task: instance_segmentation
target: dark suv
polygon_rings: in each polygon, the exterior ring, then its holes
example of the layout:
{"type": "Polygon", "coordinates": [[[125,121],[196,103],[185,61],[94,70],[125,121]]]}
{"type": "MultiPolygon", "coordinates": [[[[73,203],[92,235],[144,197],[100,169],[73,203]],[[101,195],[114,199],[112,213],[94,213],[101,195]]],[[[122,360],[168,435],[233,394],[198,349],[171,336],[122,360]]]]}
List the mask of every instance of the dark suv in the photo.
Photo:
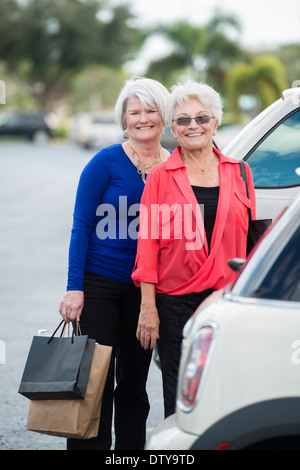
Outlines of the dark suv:
{"type": "Polygon", "coordinates": [[[44,141],[49,137],[54,137],[57,126],[56,117],[52,114],[40,112],[41,113],[18,112],[13,113],[5,113],[0,115],[0,136],[21,136],[37,142],[44,141]]]}

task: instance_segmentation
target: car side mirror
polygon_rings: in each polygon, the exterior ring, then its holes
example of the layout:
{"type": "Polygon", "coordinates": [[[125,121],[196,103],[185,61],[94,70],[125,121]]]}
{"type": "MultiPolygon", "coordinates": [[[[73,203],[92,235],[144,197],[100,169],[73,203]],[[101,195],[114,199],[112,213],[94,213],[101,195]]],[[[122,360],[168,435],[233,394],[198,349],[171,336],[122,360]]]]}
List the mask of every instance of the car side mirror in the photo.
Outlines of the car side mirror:
{"type": "Polygon", "coordinates": [[[240,271],[242,268],[245,262],[245,259],[239,258],[235,258],[227,261],[227,263],[232,270],[236,272],[240,271]]]}

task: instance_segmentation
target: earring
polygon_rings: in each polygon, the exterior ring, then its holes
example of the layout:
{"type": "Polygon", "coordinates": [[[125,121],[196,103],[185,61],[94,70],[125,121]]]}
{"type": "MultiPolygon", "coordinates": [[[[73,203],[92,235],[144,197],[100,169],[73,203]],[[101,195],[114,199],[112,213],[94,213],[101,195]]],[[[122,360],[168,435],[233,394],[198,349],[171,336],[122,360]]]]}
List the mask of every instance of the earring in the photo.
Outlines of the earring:
{"type": "Polygon", "coordinates": [[[128,138],[129,136],[128,129],[126,128],[123,133],[124,138],[128,138]]]}

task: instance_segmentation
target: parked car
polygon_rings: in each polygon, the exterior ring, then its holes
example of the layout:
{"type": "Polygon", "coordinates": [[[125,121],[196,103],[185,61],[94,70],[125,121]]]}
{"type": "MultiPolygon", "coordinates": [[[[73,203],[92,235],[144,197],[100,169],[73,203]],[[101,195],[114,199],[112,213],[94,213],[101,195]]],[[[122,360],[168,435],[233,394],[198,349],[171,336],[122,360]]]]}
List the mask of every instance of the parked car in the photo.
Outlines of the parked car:
{"type": "Polygon", "coordinates": [[[222,151],[225,147],[227,145],[233,140],[243,128],[244,126],[241,124],[233,124],[231,125],[223,125],[219,128],[217,128],[216,135],[214,139],[214,142],[218,149],[222,151]]]}
{"type": "Polygon", "coordinates": [[[173,151],[179,144],[178,142],[173,135],[170,126],[166,126],[163,133],[161,137],[161,146],[171,151],[173,151]]]}
{"type": "Polygon", "coordinates": [[[257,116],[227,145],[221,149],[224,155],[240,160],[244,159],[251,167],[256,190],[257,206],[257,218],[275,218],[300,187],[300,181],[295,171],[300,165],[300,88],[294,88],[283,91],[282,97],[257,116]]]}
{"type": "Polygon", "coordinates": [[[57,130],[58,124],[56,116],[51,113],[40,112],[36,113],[28,112],[9,112],[0,115],[0,136],[24,137],[36,142],[43,142],[50,137],[55,136],[57,130]]]}
{"type": "MultiPolygon", "coordinates": [[[[246,126],[223,148],[222,144],[228,137],[228,133],[225,139],[219,138],[218,133],[222,135],[222,129],[217,132],[214,143],[225,155],[240,160],[244,159],[250,165],[253,175],[256,193],[257,219],[270,218],[274,219],[298,190],[300,186],[300,179],[297,174],[300,170],[300,88],[293,88],[283,91],[282,97],[257,116],[246,126]]],[[[240,126],[234,126],[229,130],[224,130],[225,133],[229,132],[235,134],[240,126]]],[[[156,351],[153,362],[160,368],[159,357],[156,351]]]]}
{"type": "Polygon", "coordinates": [[[70,128],[70,140],[76,144],[78,144],[88,149],[92,148],[99,149],[123,141],[123,135],[121,130],[115,121],[113,114],[104,112],[91,112],[89,113],[81,113],[73,117],[70,128]]]}
{"type": "Polygon", "coordinates": [[[146,450],[152,450],[269,449],[300,449],[300,390],[299,386],[300,368],[300,190],[298,195],[288,209],[283,211],[252,252],[233,285],[211,294],[185,325],[179,376],[176,413],[165,420],[154,430],[147,443],[146,450]]]}

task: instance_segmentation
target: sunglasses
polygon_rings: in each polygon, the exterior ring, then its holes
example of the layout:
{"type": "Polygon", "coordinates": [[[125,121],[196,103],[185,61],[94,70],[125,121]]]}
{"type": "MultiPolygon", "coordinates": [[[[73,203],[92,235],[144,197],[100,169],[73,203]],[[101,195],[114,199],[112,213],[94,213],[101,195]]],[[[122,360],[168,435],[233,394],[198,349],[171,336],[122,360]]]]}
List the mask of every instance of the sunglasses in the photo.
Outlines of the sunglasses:
{"type": "Polygon", "coordinates": [[[215,117],[213,116],[201,115],[203,116],[198,116],[193,118],[189,117],[181,117],[173,120],[172,122],[174,122],[174,121],[180,126],[186,126],[190,125],[190,124],[193,119],[196,121],[197,125],[200,125],[209,123],[210,119],[215,119],[215,117]]]}

